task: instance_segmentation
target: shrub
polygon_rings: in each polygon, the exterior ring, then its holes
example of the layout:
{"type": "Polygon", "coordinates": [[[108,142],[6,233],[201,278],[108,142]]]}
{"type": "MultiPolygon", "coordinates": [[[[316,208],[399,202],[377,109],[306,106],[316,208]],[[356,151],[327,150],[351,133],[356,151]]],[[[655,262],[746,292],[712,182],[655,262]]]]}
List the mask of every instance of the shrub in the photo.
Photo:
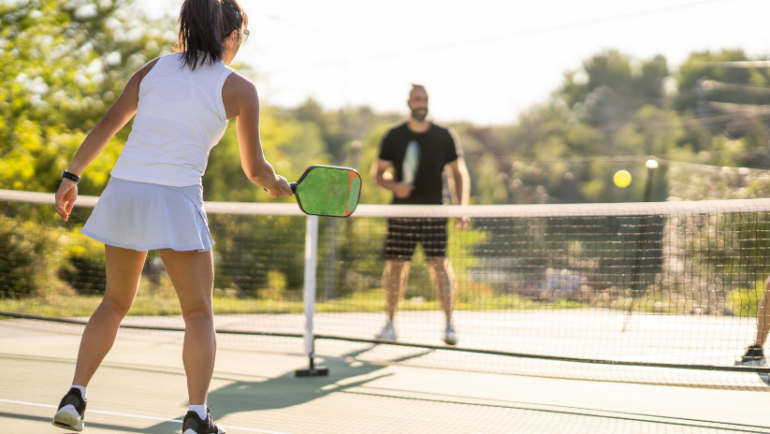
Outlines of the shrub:
{"type": "Polygon", "coordinates": [[[765,282],[759,279],[755,284],[753,288],[738,288],[730,292],[727,298],[727,305],[732,310],[734,315],[746,317],[756,317],[760,301],[762,300],[765,288],[765,282]]]}
{"type": "Polygon", "coordinates": [[[50,272],[49,264],[57,263],[56,253],[57,249],[57,237],[61,231],[51,229],[30,221],[21,221],[0,214],[0,298],[20,298],[37,294],[40,289],[49,284],[57,285],[56,278],[50,272]]]}
{"type": "Polygon", "coordinates": [[[58,271],[58,277],[68,284],[80,294],[104,294],[106,287],[106,276],[104,248],[102,244],[92,240],[79,232],[80,227],[70,231],[64,241],[64,256],[61,266],[58,271]]]}

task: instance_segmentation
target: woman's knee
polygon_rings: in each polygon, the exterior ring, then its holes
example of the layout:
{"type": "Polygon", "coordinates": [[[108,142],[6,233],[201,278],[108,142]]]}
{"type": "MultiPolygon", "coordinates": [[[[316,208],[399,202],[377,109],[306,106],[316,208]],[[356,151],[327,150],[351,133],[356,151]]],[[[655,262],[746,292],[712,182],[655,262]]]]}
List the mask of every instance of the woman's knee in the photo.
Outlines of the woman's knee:
{"type": "Polygon", "coordinates": [[[126,316],[130,309],[132,304],[131,302],[120,301],[110,297],[105,297],[101,303],[101,307],[106,309],[112,313],[121,317],[122,318],[126,316]]]}
{"type": "Polygon", "coordinates": [[[209,305],[204,305],[200,306],[192,307],[187,307],[182,309],[182,315],[185,322],[193,320],[197,321],[206,320],[213,322],[213,308],[209,305]]]}

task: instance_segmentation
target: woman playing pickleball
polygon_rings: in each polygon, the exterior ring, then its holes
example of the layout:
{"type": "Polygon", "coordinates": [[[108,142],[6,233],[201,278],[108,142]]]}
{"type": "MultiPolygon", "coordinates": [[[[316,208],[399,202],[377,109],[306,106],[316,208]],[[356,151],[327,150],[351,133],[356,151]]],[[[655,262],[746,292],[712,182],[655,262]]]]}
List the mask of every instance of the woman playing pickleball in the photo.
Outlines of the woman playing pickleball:
{"type": "Polygon", "coordinates": [[[62,400],[54,419],[54,426],[82,431],[88,383],[113,344],[120,324],[134,300],[147,250],[158,250],[179,298],[185,324],[183,355],[190,406],[183,423],[183,434],[225,433],[208,414],[206,399],[214,367],[216,345],[213,321],[212,296],[214,275],[211,249],[213,245],[202,198],[201,178],[204,173],[210,151],[220,140],[230,119],[237,118],[237,131],[243,169],[252,182],[267,189],[270,196],[276,198],[293,194],[290,186],[264,158],[259,135],[259,104],[255,85],[228,67],[248,35],[246,15],[236,0],[185,0],[179,18],[178,52],[155,59],[135,73],[116,102],[85,139],[68,169],[56,194],[56,211],[66,222],[77,198],[77,183],[86,167],[104,148],[113,136],[135,115],[132,131],[112,172],[110,181],[83,229],[84,234],[105,244],[107,282],[103,300],[90,319],[83,333],[72,387],[62,400]]]}

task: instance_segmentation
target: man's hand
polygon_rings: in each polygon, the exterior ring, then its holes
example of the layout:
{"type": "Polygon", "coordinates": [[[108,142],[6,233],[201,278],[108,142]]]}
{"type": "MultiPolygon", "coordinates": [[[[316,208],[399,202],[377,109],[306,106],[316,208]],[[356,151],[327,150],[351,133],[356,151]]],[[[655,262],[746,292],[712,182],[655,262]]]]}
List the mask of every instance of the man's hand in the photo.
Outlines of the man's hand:
{"type": "Polygon", "coordinates": [[[272,188],[265,188],[270,196],[275,199],[286,196],[291,196],[293,193],[291,188],[289,184],[285,178],[281,176],[277,176],[276,182],[272,188]]]}
{"type": "Polygon", "coordinates": [[[57,212],[65,222],[68,221],[69,215],[73,207],[78,195],[77,190],[77,185],[74,181],[67,179],[63,179],[57,192],[55,195],[55,208],[57,212]]]}
{"type": "Polygon", "coordinates": [[[458,230],[464,230],[468,228],[469,227],[470,219],[467,217],[458,217],[460,218],[455,218],[455,229],[458,230]]]}
{"type": "Polygon", "coordinates": [[[389,161],[377,159],[372,167],[372,175],[375,179],[378,185],[393,192],[396,198],[401,199],[409,198],[415,186],[393,180],[391,175],[387,171],[392,167],[392,163],[389,161]]]}
{"type": "Polygon", "coordinates": [[[414,189],[414,186],[412,185],[401,183],[394,183],[393,190],[396,197],[400,199],[405,199],[409,197],[414,189]]]}

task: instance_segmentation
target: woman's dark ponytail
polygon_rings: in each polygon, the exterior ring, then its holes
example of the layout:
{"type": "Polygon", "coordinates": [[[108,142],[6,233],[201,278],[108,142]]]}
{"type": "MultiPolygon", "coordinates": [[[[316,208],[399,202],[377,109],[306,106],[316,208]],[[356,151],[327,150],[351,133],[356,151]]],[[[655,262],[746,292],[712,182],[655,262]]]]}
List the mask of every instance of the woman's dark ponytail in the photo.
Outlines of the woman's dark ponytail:
{"type": "Polygon", "coordinates": [[[230,33],[235,30],[240,31],[248,22],[247,16],[236,0],[184,0],[178,21],[179,27],[179,37],[176,51],[182,52],[184,64],[194,70],[199,64],[204,64],[207,60],[213,63],[222,60],[224,52],[223,42],[230,33]]]}

